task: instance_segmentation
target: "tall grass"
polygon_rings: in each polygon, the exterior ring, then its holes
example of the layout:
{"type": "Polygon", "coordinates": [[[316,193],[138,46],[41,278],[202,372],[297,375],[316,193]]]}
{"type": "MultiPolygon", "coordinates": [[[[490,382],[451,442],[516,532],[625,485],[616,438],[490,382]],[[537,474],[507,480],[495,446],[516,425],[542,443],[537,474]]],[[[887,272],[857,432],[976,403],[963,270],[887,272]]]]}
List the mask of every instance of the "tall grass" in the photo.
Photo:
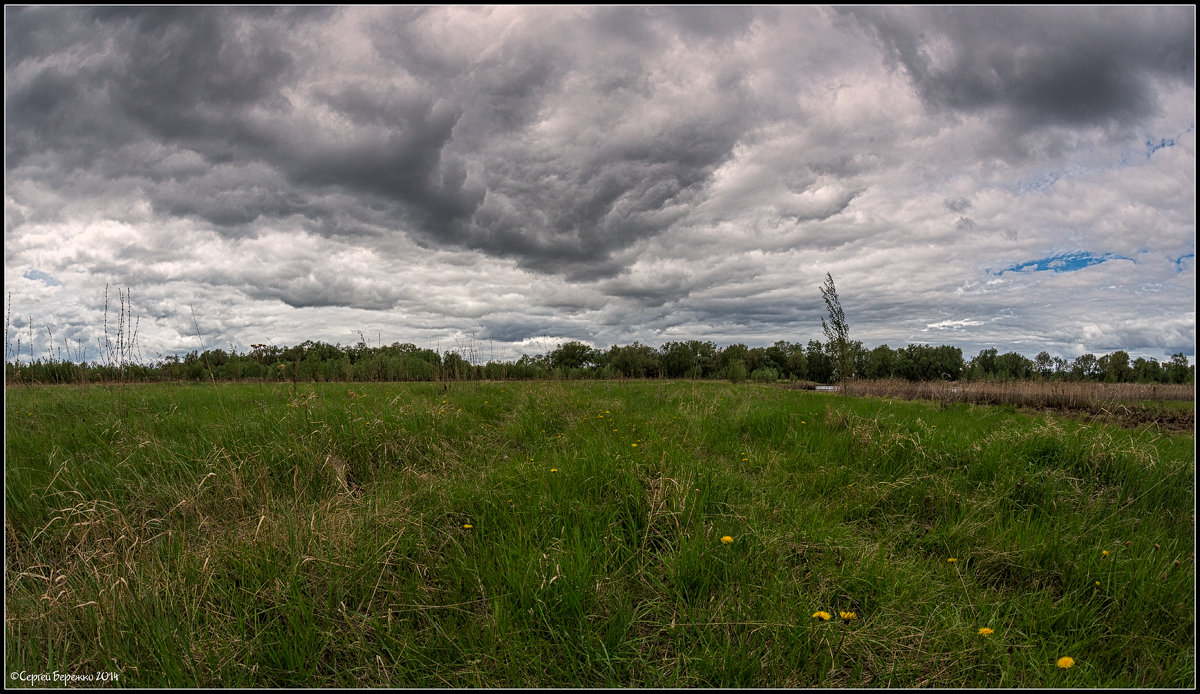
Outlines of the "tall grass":
{"type": "Polygon", "coordinates": [[[1015,686],[1186,687],[1194,686],[1194,438],[972,406],[853,398],[740,384],[661,381],[615,383],[309,384],[144,385],[8,389],[6,401],[6,660],[9,673],[115,671],[122,686],[575,687],[1015,686]]]}
{"type": "Polygon", "coordinates": [[[848,382],[847,393],[860,396],[934,400],[940,402],[968,402],[978,404],[1005,404],[1063,409],[1089,410],[1101,407],[1126,405],[1144,402],[1179,401],[1195,401],[1195,387],[1191,384],[1152,384],[1073,382],[1067,381],[943,381],[915,382],[899,379],[861,380],[848,382]]]}

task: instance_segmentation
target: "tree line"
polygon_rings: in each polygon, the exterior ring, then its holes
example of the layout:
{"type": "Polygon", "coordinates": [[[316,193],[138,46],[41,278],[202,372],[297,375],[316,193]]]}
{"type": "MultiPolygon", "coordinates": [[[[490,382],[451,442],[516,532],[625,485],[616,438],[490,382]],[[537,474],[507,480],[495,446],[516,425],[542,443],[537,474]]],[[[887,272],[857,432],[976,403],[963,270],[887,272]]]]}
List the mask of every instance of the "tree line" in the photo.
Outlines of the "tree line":
{"type": "Polygon", "coordinates": [[[895,349],[885,345],[869,349],[843,335],[824,343],[778,341],[767,347],[750,347],[740,343],[721,347],[709,340],[670,341],[656,348],[637,342],[600,349],[578,341],[563,342],[544,354],[524,355],[513,361],[492,360],[484,364],[472,363],[455,351],[441,352],[407,343],[371,346],[362,341],[350,347],[310,340],[294,346],[254,345],[247,351],[216,349],[162,358],[152,364],[48,360],[6,362],[6,376],[9,383],[65,383],[120,381],[407,381],[646,378],[726,379],[734,381],[834,383],[845,378],[873,379],[1006,381],[1050,380],[1122,383],[1194,383],[1194,370],[1183,353],[1175,353],[1169,361],[1131,357],[1122,349],[1106,355],[1084,354],[1070,361],[1041,352],[1032,360],[1019,353],[985,349],[966,361],[959,347],[915,344],[895,349]]]}

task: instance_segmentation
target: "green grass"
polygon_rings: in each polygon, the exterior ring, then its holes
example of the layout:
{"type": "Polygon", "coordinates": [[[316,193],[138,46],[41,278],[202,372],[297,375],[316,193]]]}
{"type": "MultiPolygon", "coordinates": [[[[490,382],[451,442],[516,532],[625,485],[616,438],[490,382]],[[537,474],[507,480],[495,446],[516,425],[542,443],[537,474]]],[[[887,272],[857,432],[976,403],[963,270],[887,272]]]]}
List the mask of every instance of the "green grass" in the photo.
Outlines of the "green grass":
{"type": "Polygon", "coordinates": [[[10,674],[118,672],[117,686],[380,687],[1192,687],[1194,683],[1194,438],[990,408],[846,397],[741,384],[649,381],[622,383],[225,385],[9,388],[6,393],[6,668],[10,674]],[[1062,655],[1076,660],[1069,670],[1055,666],[1062,655]]]}

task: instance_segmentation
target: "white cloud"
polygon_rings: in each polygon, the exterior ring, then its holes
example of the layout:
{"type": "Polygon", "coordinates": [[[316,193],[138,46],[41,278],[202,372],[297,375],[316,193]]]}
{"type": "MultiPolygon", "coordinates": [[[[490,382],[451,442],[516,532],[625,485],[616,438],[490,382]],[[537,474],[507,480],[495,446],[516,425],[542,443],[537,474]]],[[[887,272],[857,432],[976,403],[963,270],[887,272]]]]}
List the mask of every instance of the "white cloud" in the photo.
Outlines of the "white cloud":
{"type": "Polygon", "coordinates": [[[359,331],[383,340],[443,346],[477,335],[506,359],[547,340],[581,339],[597,346],[683,339],[757,343],[820,338],[820,282],[833,273],[855,337],[868,345],[943,338],[969,355],[985,346],[1069,355],[1122,348],[1152,356],[1194,351],[1195,153],[1194,26],[1186,9],[896,8],[376,7],[300,9],[160,8],[112,13],[86,8],[6,8],[6,112],[5,289],[14,311],[93,343],[101,331],[104,288],[130,287],[147,353],[257,342],[357,342],[359,331]],[[997,271],[1070,252],[1123,257],[1073,271],[997,271]],[[1061,94],[1069,84],[1095,88],[1086,113],[1061,94]],[[1017,52],[1042,57],[1041,73],[1010,61],[1017,52]],[[52,275],[62,287],[25,276],[52,275]]]}

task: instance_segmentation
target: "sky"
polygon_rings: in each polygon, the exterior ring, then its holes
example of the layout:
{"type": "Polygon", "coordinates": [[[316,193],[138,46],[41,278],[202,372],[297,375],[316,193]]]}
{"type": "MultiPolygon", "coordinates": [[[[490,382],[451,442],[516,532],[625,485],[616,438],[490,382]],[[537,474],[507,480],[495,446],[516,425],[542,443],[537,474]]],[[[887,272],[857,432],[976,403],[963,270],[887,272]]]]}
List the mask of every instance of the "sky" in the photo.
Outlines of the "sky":
{"type": "Polygon", "coordinates": [[[340,345],[404,343],[506,362],[574,339],[598,347],[690,340],[756,346],[823,339],[821,284],[833,277],[852,337],[865,345],[954,344],[969,359],[985,348],[1066,358],[1119,351],[1162,361],[1195,353],[1195,7],[1194,6],[701,6],[5,7],[5,291],[7,353],[44,358],[51,346],[93,361],[125,298],[143,362],[194,350],[322,341],[340,345]]]}

